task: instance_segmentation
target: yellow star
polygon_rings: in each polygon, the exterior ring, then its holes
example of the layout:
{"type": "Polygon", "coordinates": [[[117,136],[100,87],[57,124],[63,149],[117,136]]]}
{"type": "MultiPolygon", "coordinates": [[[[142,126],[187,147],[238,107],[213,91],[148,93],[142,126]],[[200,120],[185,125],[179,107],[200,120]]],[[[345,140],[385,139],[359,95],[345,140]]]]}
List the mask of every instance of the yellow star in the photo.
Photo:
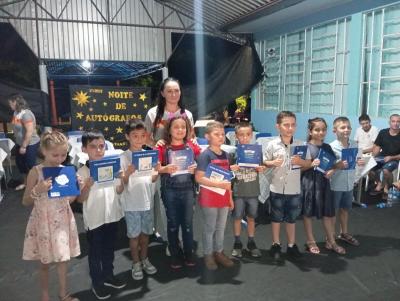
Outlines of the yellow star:
{"type": "Polygon", "coordinates": [[[83,130],[83,126],[80,126],[79,129],[81,132],[83,130]]]}
{"type": "Polygon", "coordinates": [[[83,114],[82,112],[78,112],[76,115],[76,118],[81,119],[82,119],[84,115],[83,114]]]}
{"type": "Polygon", "coordinates": [[[114,139],[114,137],[110,137],[110,140],[113,141],[114,139]]]}
{"type": "Polygon", "coordinates": [[[118,133],[122,133],[123,132],[123,128],[119,127],[117,128],[116,129],[117,134],[118,133]]]}
{"type": "Polygon", "coordinates": [[[105,126],[104,131],[108,132],[106,131],[109,131],[109,129],[110,128],[106,127],[105,126]]]}
{"type": "Polygon", "coordinates": [[[133,103],[133,107],[137,107],[137,103],[133,103]]]}
{"type": "Polygon", "coordinates": [[[94,99],[92,101],[93,103],[97,103],[95,102],[98,100],[94,99]]]}
{"type": "Polygon", "coordinates": [[[92,112],[93,110],[92,106],[90,109],[89,107],[89,111],[92,112]]]}
{"type": "Polygon", "coordinates": [[[107,106],[107,103],[105,102],[103,102],[103,106],[107,106]]]}
{"type": "Polygon", "coordinates": [[[140,93],[139,99],[143,101],[145,101],[146,97],[147,98],[145,94],[145,93],[141,94],[140,93]]]}
{"type": "Polygon", "coordinates": [[[145,103],[144,108],[147,109],[148,107],[147,103],[146,105],[145,103]]]}
{"type": "Polygon", "coordinates": [[[88,104],[89,103],[89,99],[90,97],[87,92],[80,91],[78,92],[76,91],[73,98],[71,99],[76,101],[77,105],[83,107],[83,106],[88,104]]]}

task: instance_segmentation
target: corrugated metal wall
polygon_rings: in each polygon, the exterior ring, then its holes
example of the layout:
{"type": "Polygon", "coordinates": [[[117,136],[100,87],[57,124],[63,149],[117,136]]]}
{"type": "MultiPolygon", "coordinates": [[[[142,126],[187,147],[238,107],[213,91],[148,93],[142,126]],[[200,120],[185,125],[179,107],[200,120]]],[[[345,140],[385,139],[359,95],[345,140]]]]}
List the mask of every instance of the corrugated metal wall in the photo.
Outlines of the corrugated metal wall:
{"type": "Polygon", "coordinates": [[[39,58],[46,59],[103,60],[157,62],[164,62],[171,52],[171,32],[182,32],[193,24],[193,21],[152,0],[44,0],[40,1],[26,0],[3,7],[0,11],[0,21],[9,21],[33,51],[39,58]]]}

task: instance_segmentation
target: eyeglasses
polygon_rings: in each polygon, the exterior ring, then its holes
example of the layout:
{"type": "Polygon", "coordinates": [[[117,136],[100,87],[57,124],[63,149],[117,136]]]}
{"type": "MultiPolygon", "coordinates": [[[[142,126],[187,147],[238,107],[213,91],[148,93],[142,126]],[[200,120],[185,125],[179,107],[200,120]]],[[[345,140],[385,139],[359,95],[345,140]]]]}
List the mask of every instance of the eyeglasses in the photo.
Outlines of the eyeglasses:
{"type": "Polygon", "coordinates": [[[105,148],[105,144],[93,145],[95,144],[89,144],[88,147],[89,149],[96,150],[104,150],[105,148]]]}

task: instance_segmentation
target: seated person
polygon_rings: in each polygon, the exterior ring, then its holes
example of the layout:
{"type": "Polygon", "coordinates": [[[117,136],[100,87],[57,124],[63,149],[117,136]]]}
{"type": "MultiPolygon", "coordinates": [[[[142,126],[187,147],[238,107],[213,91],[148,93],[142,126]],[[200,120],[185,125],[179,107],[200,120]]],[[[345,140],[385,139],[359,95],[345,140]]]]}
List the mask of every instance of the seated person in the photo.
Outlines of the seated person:
{"type": "Polygon", "coordinates": [[[400,157],[400,114],[392,114],[390,117],[389,128],[380,131],[374,143],[372,152],[377,161],[377,166],[373,169],[371,173],[377,184],[375,190],[370,194],[378,194],[383,190],[386,194],[391,183],[392,185],[393,179],[392,172],[398,168],[400,157]]]}
{"type": "Polygon", "coordinates": [[[358,144],[358,148],[360,148],[361,149],[363,154],[369,154],[371,153],[373,149],[374,141],[376,140],[378,133],[379,132],[377,128],[371,124],[371,122],[370,118],[367,114],[363,114],[359,117],[359,121],[360,127],[356,130],[355,134],[354,139],[358,144]]]}

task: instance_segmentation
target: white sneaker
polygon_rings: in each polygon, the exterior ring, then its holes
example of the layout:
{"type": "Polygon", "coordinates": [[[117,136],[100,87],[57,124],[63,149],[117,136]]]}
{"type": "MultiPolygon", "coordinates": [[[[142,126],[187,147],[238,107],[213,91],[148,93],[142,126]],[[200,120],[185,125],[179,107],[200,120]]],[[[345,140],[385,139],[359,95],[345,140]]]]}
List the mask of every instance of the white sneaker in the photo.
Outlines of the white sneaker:
{"type": "Polygon", "coordinates": [[[156,273],[157,271],[157,270],[151,263],[148,258],[147,258],[143,260],[142,263],[143,270],[149,275],[152,275],[156,273]]]}
{"type": "Polygon", "coordinates": [[[165,252],[167,257],[171,257],[171,255],[168,244],[167,244],[165,252]]]}
{"type": "Polygon", "coordinates": [[[132,278],[135,280],[142,280],[144,275],[143,276],[142,266],[141,262],[137,262],[132,265],[132,271],[131,269],[132,274],[132,278]]]}

